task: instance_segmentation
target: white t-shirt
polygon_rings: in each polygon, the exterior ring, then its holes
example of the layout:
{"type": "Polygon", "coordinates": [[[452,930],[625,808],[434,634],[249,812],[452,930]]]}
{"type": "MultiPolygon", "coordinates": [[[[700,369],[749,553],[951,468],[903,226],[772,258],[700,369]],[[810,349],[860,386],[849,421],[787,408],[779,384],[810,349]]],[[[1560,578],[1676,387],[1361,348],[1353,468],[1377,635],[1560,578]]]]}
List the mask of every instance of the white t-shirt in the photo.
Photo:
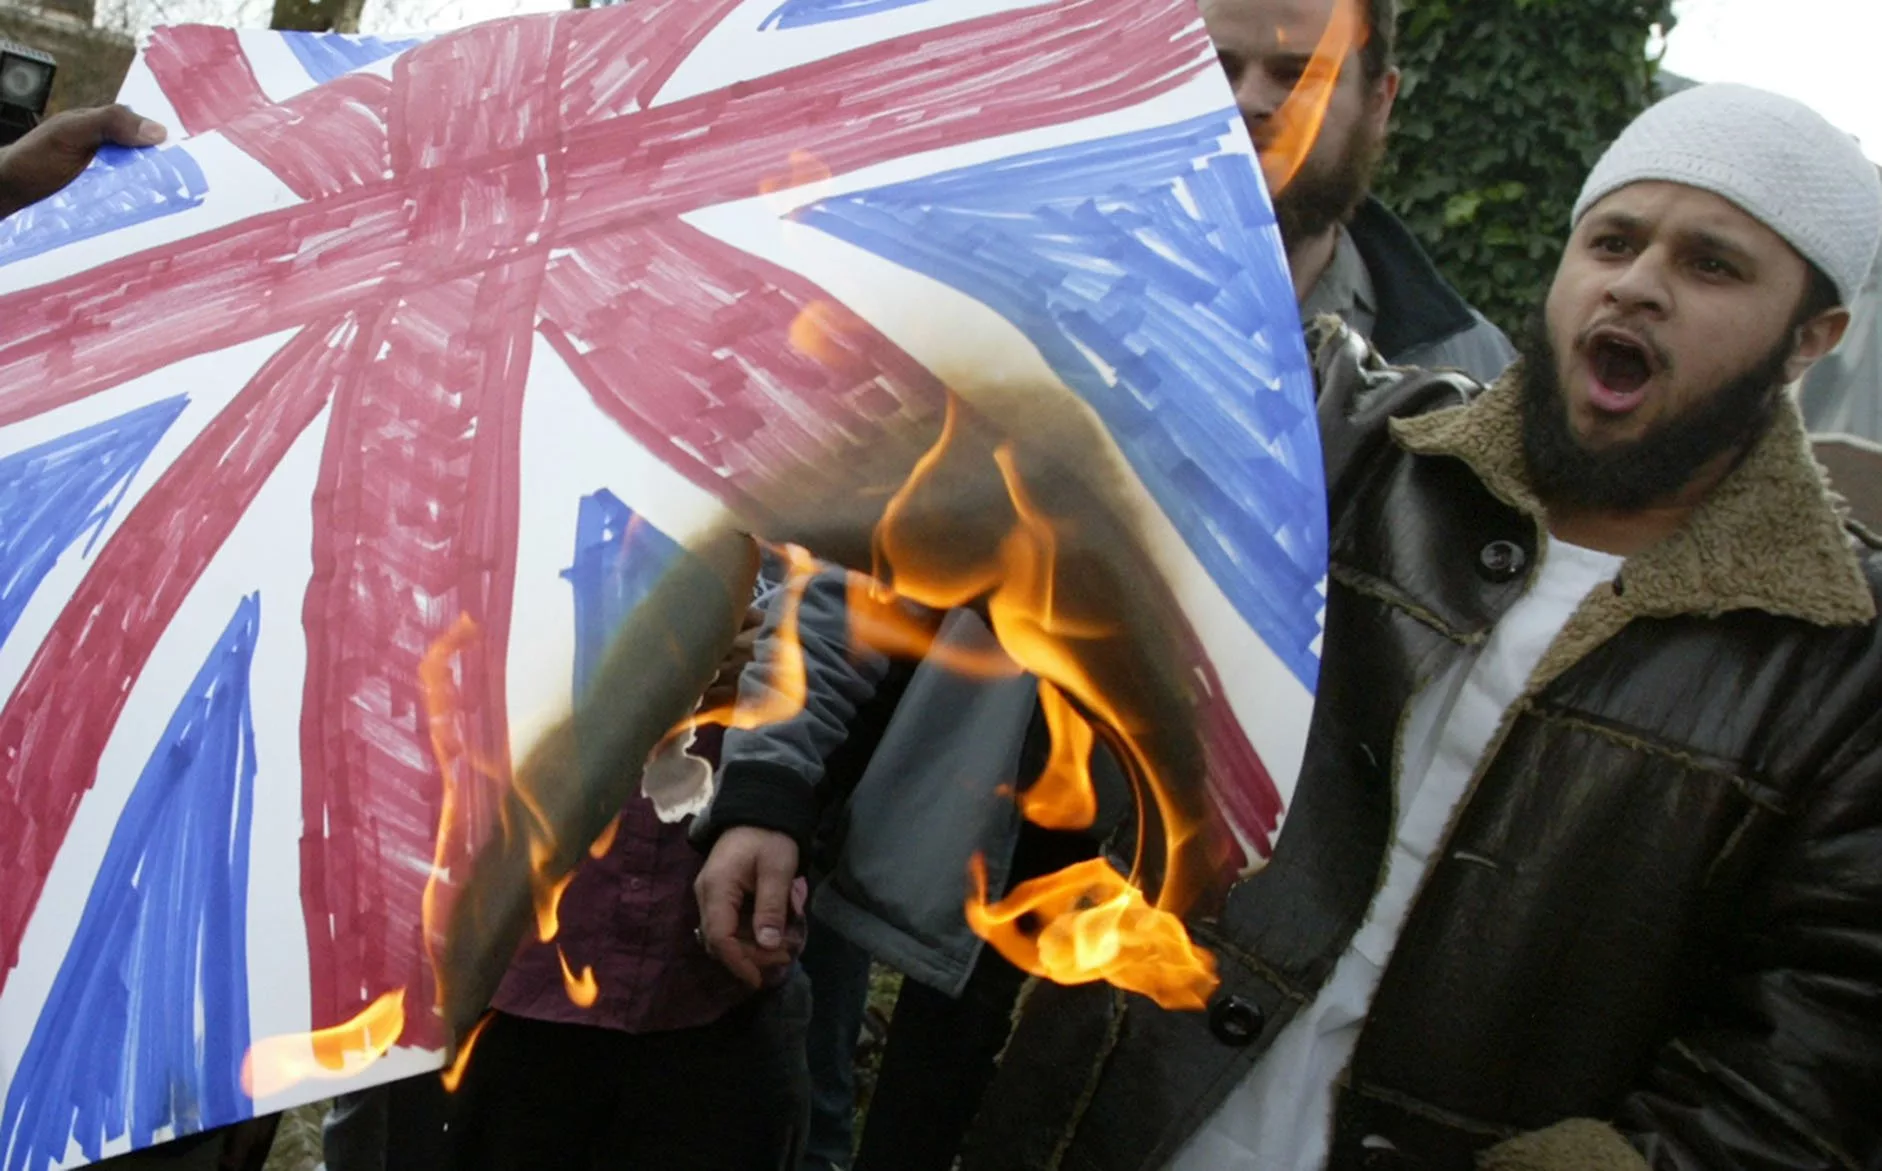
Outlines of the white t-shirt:
{"type": "Polygon", "coordinates": [[[1264,1056],[1170,1164],[1169,1171],[1318,1171],[1327,1161],[1336,1079],[1350,1060],[1373,995],[1433,853],[1507,709],[1520,697],[1541,658],[1590,592],[1613,581],[1623,561],[1619,557],[1552,540],[1531,589],[1508,611],[1476,653],[1463,655],[1413,698],[1405,729],[1398,792],[1399,822],[1384,881],[1363,923],[1313,1003],[1288,1023],[1264,1056]]]}

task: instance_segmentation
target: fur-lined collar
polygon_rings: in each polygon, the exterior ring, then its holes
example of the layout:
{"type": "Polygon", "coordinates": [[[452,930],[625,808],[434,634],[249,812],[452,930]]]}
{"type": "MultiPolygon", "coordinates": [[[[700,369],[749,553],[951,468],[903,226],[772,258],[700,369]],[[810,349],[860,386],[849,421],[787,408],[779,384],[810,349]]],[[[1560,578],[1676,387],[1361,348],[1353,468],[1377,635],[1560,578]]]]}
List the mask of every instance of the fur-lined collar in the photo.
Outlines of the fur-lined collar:
{"type": "MultiPolygon", "coordinates": [[[[1624,567],[1625,608],[1637,617],[1714,616],[1733,610],[1756,609],[1825,626],[1859,626],[1876,620],[1876,604],[1835,500],[1809,446],[1801,414],[1787,396],[1772,427],[1741,465],[1700,505],[1682,531],[1628,559],[1624,567]]],[[[1400,445],[1417,454],[1451,456],[1469,464],[1492,493],[1545,526],[1543,506],[1530,485],[1521,449],[1520,363],[1470,404],[1392,422],[1393,433],[1400,445]]]]}

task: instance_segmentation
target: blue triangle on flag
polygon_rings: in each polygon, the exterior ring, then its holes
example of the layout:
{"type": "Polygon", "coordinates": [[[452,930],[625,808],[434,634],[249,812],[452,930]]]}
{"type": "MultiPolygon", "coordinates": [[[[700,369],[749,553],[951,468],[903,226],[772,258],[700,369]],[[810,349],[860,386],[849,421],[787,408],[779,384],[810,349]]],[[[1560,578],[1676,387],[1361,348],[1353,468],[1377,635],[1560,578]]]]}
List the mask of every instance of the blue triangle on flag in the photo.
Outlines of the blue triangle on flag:
{"type": "Polygon", "coordinates": [[[377,37],[328,32],[283,31],[276,34],[283,40],[315,83],[323,84],[344,74],[371,64],[421,43],[417,38],[385,40],[377,37]]]}
{"type": "Polygon", "coordinates": [[[187,395],[177,395],[0,458],[0,646],[5,643],[33,592],[65,551],[87,533],[94,543],[151,451],[188,403],[187,395]]]}
{"type": "Polygon", "coordinates": [[[560,574],[574,591],[575,633],[574,695],[581,697],[602,661],[615,631],[652,588],[666,568],[681,551],[679,545],[605,488],[580,499],[572,564],[560,574]]]}
{"type": "Polygon", "coordinates": [[[90,1161],[99,1159],[104,1144],[129,1134],[138,1148],[160,1136],[190,1134],[253,1116],[253,1106],[240,1086],[240,1067],[250,1041],[246,931],[250,827],[256,766],[249,676],[261,618],[259,594],[244,598],[182,698],[120,814],[66,954],[9,1086],[0,1126],[6,1171],[38,1171],[62,1159],[73,1141],[90,1161]]]}
{"type": "Polygon", "coordinates": [[[0,267],[27,260],[60,247],[194,209],[204,203],[210,186],[201,166],[184,145],[172,145],[159,148],[133,148],[108,145],[99,149],[87,169],[69,186],[0,220],[0,267]]]}
{"type": "Polygon", "coordinates": [[[788,29],[851,19],[928,2],[928,0],[783,0],[782,4],[761,22],[760,30],[788,29]]]}

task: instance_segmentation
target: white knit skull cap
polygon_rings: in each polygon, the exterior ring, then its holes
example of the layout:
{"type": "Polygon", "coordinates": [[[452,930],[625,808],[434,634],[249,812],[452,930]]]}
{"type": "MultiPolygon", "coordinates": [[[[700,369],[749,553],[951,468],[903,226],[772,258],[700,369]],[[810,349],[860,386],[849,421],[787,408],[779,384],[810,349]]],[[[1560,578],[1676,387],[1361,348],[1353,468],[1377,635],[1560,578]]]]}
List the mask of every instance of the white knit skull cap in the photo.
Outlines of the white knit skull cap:
{"type": "Polygon", "coordinates": [[[1828,276],[1847,305],[1863,285],[1882,237],[1882,179],[1855,141],[1806,105],[1776,94],[1743,85],[1719,83],[1698,86],[1668,97],[1643,112],[1622,133],[1594,167],[1573,209],[1572,228],[1596,202],[1626,185],[1644,181],[1668,181],[1706,190],[1725,198],[1773,230],[1828,276]]]}

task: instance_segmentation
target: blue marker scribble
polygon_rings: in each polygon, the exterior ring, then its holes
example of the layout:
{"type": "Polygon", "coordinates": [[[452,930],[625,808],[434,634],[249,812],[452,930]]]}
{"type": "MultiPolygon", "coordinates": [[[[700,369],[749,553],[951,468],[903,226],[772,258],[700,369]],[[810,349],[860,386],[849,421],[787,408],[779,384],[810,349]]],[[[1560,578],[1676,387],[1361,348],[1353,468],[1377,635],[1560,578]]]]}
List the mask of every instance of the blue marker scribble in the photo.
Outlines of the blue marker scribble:
{"type": "Polygon", "coordinates": [[[997,311],[1028,335],[1060,377],[1098,412],[1144,484],[1225,595],[1304,685],[1314,687],[1327,546],[1324,486],[1311,379],[1292,285],[1270,205],[1250,157],[1221,149],[1237,114],[1227,111],[1187,122],[1033,153],[829,200],[795,213],[797,219],[960,290],[997,311]]]}
{"type": "Polygon", "coordinates": [[[0,644],[4,644],[33,593],[61,555],[81,537],[89,533],[88,554],[153,448],[188,403],[187,396],[179,395],[0,458],[0,644]]]}
{"type": "Polygon", "coordinates": [[[148,1146],[163,1130],[186,1135],[254,1116],[240,1085],[240,1065],[250,1044],[246,928],[250,826],[256,765],[250,703],[250,669],[261,619],[259,595],[245,597],[176,709],[119,817],[62,965],[11,1081],[0,1123],[0,1147],[7,1171],[41,1171],[66,1155],[70,1141],[95,1162],[105,1143],[129,1134],[135,1147],[148,1146]]]}
{"type": "Polygon", "coordinates": [[[62,191],[0,220],[0,265],[16,262],[65,245],[199,207],[208,191],[208,183],[197,161],[181,145],[157,149],[101,148],[90,167],[62,191]]]}
{"type": "Polygon", "coordinates": [[[929,0],[785,0],[760,25],[761,30],[776,28],[787,29],[855,18],[927,2],[929,0]]]}
{"type": "Polygon", "coordinates": [[[571,584],[574,596],[576,635],[573,685],[577,696],[583,693],[605,654],[610,638],[636,605],[646,596],[673,557],[681,553],[679,545],[605,489],[580,499],[573,564],[560,575],[571,584]]]}
{"type": "Polygon", "coordinates": [[[396,54],[421,42],[415,39],[386,41],[377,37],[330,33],[289,31],[276,34],[283,38],[302,66],[317,84],[329,81],[341,75],[396,54]]]}

